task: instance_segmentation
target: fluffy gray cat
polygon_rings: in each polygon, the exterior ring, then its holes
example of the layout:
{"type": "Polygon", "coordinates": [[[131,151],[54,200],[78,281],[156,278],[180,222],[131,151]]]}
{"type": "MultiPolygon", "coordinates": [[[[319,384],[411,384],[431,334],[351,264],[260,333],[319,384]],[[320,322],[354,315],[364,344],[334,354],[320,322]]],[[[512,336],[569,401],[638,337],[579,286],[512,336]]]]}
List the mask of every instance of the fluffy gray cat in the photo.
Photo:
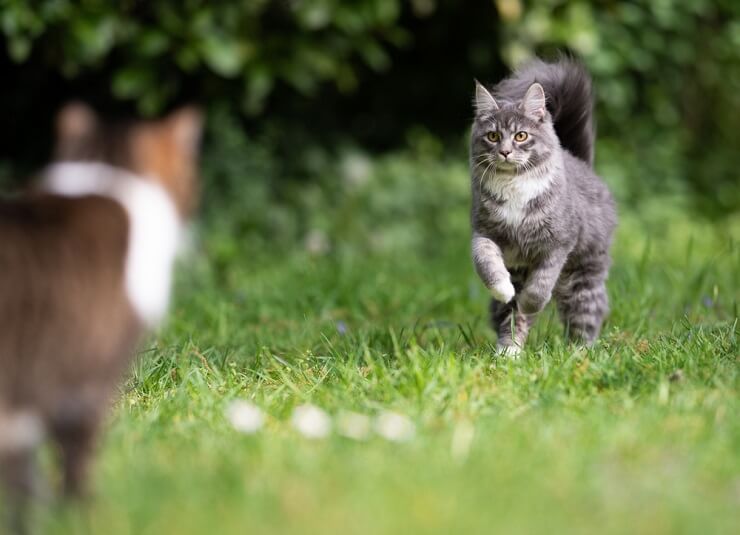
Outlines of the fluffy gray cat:
{"type": "Polygon", "coordinates": [[[553,63],[536,60],[501,82],[490,91],[476,81],[475,114],[471,135],[470,158],[472,186],[472,256],[478,274],[492,294],[491,317],[501,351],[514,356],[520,352],[534,318],[554,296],[569,339],[591,345],[598,336],[609,307],[605,284],[610,264],[609,250],[616,223],[616,211],[614,201],[608,189],[592,168],[595,131],[592,118],[593,103],[590,77],[583,66],[567,58],[553,63]]]}

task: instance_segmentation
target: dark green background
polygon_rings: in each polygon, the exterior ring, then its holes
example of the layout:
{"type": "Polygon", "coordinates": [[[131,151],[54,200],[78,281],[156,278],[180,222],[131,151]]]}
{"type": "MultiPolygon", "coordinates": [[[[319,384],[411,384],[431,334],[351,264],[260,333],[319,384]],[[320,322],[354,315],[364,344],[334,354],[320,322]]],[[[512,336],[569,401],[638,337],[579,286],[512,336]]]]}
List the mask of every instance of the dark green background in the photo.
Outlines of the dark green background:
{"type": "Polygon", "coordinates": [[[493,83],[532,53],[550,57],[564,50],[584,59],[596,81],[599,136],[597,163],[622,203],[637,204],[656,195],[680,195],[705,217],[720,217],[740,207],[740,182],[737,170],[740,118],[740,3],[734,0],[536,1],[373,0],[213,1],[0,0],[0,31],[4,45],[0,57],[0,179],[6,182],[23,176],[48,158],[53,112],[68,98],[83,98],[109,114],[160,114],[183,102],[197,101],[211,112],[205,146],[206,212],[229,198],[249,196],[289,203],[296,185],[317,182],[342,151],[350,149],[370,154],[392,150],[426,150],[441,158],[464,158],[473,77],[493,83]]]}

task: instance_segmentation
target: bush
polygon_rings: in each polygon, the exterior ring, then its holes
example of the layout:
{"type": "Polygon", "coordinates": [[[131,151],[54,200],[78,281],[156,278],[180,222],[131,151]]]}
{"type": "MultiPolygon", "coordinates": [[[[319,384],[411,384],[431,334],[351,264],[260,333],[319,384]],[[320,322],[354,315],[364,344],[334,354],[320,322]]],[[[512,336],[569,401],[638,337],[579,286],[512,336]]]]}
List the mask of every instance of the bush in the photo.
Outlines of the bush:
{"type": "Polygon", "coordinates": [[[134,0],[111,3],[100,0],[0,0],[0,32],[7,43],[6,56],[0,53],[0,75],[6,83],[0,86],[0,112],[11,127],[0,132],[0,163],[11,159],[14,166],[0,165],[0,181],[22,163],[44,161],[49,145],[50,118],[63,100],[79,96],[106,110],[154,114],[185,100],[199,100],[219,116],[211,131],[206,158],[221,189],[252,162],[237,162],[253,153],[261,169],[251,169],[253,198],[296,202],[277,182],[321,181],[318,162],[339,157],[338,147],[359,145],[373,152],[405,146],[417,131],[431,132],[462,159],[465,151],[460,142],[469,124],[472,77],[493,83],[531,55],[551,56],[564,49],[583,57],[596,80],[599,133],[597,164],[623,200],[632,204],[661,193],[689,194],[706,213],[722,214],[740,207],[740,184],[733,164],[739,149],[740,105],[740,3],[732,0],[635,0],[631,2],[572,0],[495,0],[491,2],[459,2],[455,0],[359,0],[352,2],[325,0],[231,2],[134,0]],[[248,149],[235,150],[238,130],[248,149]]]}
{"type": "Polygon", "coordinates": [[[178,96],[189,93],[188,84],[196,79],[205,92],[221,97],[237,95],[242,111],[258,113],[278,80],[303,93],[312,95],[323,81],[332,81],[340,90],[351,90],[357,83],[356,68],[358,62],[380,71],[389,64],[386,45],[402,43],[406,35],[397,24],[401,0],[359,0],[349,3],[338,0],[303,0],[299,2],[272,2],[261,0],[246,2],[210,2],[202,0],[169,1],[165,0],[110,2],[99,0],[43,0],[32,4],[24,0],[3,0],[1,21],[10,57],[17,63],[32,61],[58,71],[67,78],[74,78],[88,71],[108,71],[111,77],[110,89],[116,98],[135,101],[143,113],[156,113],[178,96]]]}

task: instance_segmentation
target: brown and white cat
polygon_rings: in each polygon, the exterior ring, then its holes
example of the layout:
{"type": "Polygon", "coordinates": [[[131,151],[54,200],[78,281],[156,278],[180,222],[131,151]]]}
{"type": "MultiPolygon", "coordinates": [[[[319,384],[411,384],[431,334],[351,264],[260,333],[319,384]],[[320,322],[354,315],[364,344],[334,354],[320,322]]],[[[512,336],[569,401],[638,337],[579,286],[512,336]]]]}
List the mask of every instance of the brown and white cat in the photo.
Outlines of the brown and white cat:
{"type": "Polygon", "coordinates": [[[47,436],[59,449],[64,493],[74,495],[85,492],[87,470],[101,421],[143,335],[163,318],[168,305],[173,267],[184,223],[192,214],[198,198],[197,157],[202,115],[194,108],[183,108],[160,120],[111,125],[99,120],[93,111],[80,103],[64,107],[57,120],[57,161],[43,171],[38,186],[22,196],[0,200],[0,472],[9,496],[21,498],[32,491],[34,449],[47,436]]]}

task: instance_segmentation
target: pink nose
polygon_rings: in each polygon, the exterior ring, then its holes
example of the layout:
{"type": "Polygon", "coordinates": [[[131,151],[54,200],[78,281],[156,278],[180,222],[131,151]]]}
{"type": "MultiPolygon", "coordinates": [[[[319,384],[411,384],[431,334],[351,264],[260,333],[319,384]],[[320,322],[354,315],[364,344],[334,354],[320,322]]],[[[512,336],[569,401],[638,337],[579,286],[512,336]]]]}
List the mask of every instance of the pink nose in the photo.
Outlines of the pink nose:
{"type": "Polygon", "coordinates": [[[502,150],[498,152],[506,159],[511,152],[512,151],[508,151],[502,150]]]}

